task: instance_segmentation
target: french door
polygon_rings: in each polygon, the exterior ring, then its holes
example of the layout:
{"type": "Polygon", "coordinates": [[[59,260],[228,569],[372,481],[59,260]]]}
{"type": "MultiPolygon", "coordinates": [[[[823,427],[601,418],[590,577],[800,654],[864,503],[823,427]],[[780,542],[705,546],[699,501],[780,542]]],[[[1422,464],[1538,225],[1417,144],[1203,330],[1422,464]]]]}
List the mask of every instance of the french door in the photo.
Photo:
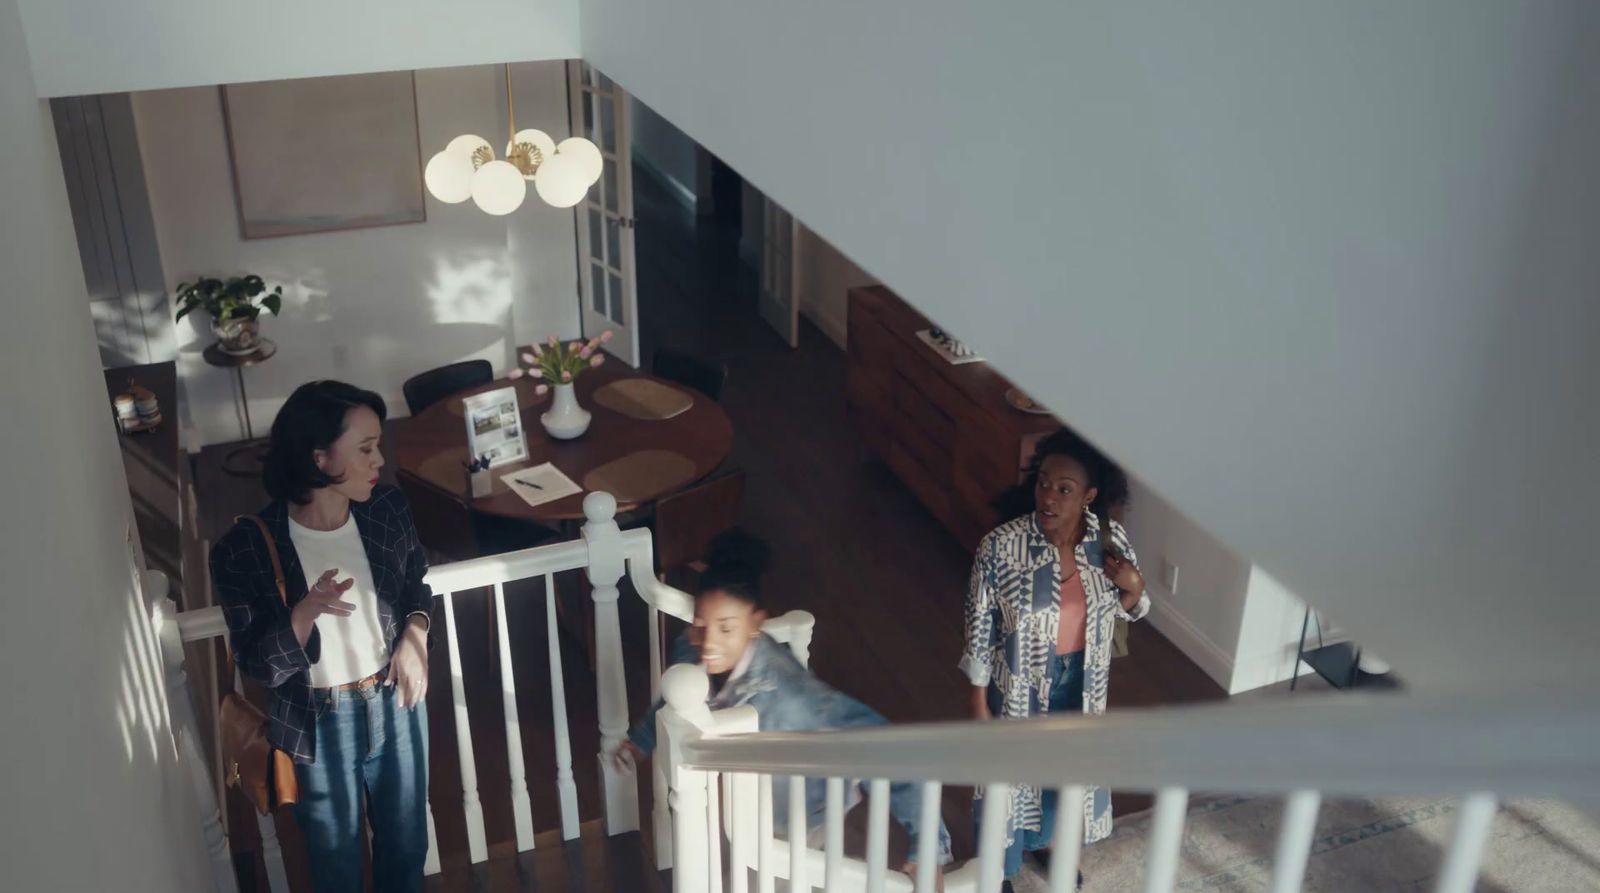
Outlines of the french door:
{"type": "Polygon", "coordinates": [[[607,350],[635,368],[639,361],[633,201],[627,94],[610,79],[581,60],[568,62],[573,132],[592,141],[601,151],[604,161],[603,176],[576,208],[578,216],[579,284],[584,336],[590,338],[610,328],[616,335],[607,350]]]}

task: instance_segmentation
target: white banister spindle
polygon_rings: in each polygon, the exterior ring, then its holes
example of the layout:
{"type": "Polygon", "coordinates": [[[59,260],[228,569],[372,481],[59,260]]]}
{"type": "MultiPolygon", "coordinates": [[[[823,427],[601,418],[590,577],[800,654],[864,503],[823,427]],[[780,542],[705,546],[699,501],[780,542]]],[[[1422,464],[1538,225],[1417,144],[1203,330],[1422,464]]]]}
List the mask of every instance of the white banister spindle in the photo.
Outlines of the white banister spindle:
{"type": "Polygon", "coordinates": [[[709,772],[705,774],[706,786],[706,818],[707,836],[706,843],[707,861],[710,867],[709,876],[709,893],[723,893],[722,858],[722,829],[720,811],[720,778],[718,773],[709,772]]]}
{"type": "Polygon", "coordinates": [[[833,777],[826,780],[825,811],[825,882],[828,893],[842,893],[845,883],[842,877],[844,829],[844,794],[845,782],[843,778],[833,777]]]}
{"type": "MultiPolygon", "coordinates": [[[[653,791],[652,820],[657,868],[659,872],[672,868],[671,856],[672,838],[670,809],[667,800],[667,768],[656,761],[651,770],[651,778],[653,791]]],[[[661,701],[661,678],[663,670],[661,639],[662,628],[660,612],[654,604],[650,604],[647,611],[648,619],[648,636],[651,689],[651,704],[661,701]]]]}
{"type": "Polygon", "coordinates": [[[1003,877],[1007,825],[1010,811],[1011,792],[1008,784],[990,784],[985,787],[979,833],[979,893],[999,893],[1003,877]]]}
{"type": "Polygon", "coordinates": [[[675,825],[674,846],[674,881],[675,893],[709,893],[710,887],[709,877],[714,872],[708,856],[710,850],[708,836],[711,831],[706,822],[708,811],[706,773],[675,767],[673,806],[679,820],[675,825]]]}
{"type": "Polygon", "coordinates": [[[649,652],[651,704],[659,702],[661,695],[660,682],[663,669],[662,638],[662,627],[660,611],[653,605],[647,607],[647,618],[649,633],[648,647],[649,652]]]}
{"type": "Polygon", "coordinates": [[[626,571],[626,549],[620,529],[615,521],[616,499],[608,493],[592,492],[585,499],[583,505],[587,521],[582,531],[588,550],[588,573],[595,610],[595,635],[598,713],[601,742],[600,762],[607,832],[611,836],[639,830],[638,801],[635,774],[616,772],[611,757],[621,745],[627,730],[628,708],[618,605],[618,583],[626,571]]]}
{"type": "Polygon", "coordinates": [[[805,777],[796,775],[788,777],[788,839],[790,856],[789,889],[795,893],[806,893],[809,889],[807,874],[807,816],[805,798],[805,777]]]}
{"type": "Polygon", "coordinates": [[[937,881],[939,850],[939,837],[942,785],[938,782],[926,782],[921,785],[921,793],[918,850],[916,854],[917,862],[916,890],[920,893],[934,893],[937,881]]]}
{"type": "Polygon", "coordinates": [[[271,812],[265,815],[256,814],[258,831],[260,836],[263,861],[268,878],[268,886],[271,893],[290,893],[291,889],[287,874],[282,848],[275,828],[275,814],[271,812]]]}
{"type": "Polygon", "coordinates": [[[1320,793],[1312,789],[1292,792],[1286,800],[1283,818],[1281,822],[1275,858],[1272,893],[1299,893],[1312,846],[1317,815],[1320,805],[1320,793]]]}
{"type": "Polygon", "coordinates": [[[547,648],[552,690],[553,728],[556,762],[557,785],[561,811],[563,840],[576,840],[580,835],[577,793],[573,768],[557,613],[555,599],[555,581],[553,575],[546,575],[543,580],[546,599],[547,648]]]}
{"type": "Polygon", "coordinates": [[[1498,806],[1495,796],[1488,793],[1474,793],[1463,798],[1458,808],[1456,825],[1451,843],[1443,863],[1435,889],[1437,893],[1472,893],[1480,866],[1484,847],[1498,806]]]}
{"type": "Polygon", "coordinates": [[[1145,893],[1166,893],[1172,889],[1177,876],[1188,797],[1187,789],[1179,788],[1163,788],[1156,793],[1155,810],[1146,865],[1145,893]]]}
{"type": "Polygon", "coordinates": [[[1051,893],[1071,893],[1076,890],[1076,880],[1084,833],[1084,805],[1085,787],[1076,785],[1065,785],[1057,792],[1057,823],[1051,858],[1051,893]]]}
{"type": "Polygon", "coordinates": [[[867,853],[868,893],[884,893],[887,877],[889,798],[890,785],[887,780],[873,779],[869,786],[869,816],[867,853]]]}
{"type": "Polygon", "coordinates": [[[436,875],[441,872],[441,868],[434,815],[432,810],[430,797],[425,803],[425,811],[428,840],[428,851],[425,858],[424,869],[424,876],[436,875]]]}
{"type": "Polygon", "coordinates": [[[755,777],[746,773],[738,773],[730,777],[730,788],[733,794],[730,800],[730,855],[731,867],[729,893],[749,893],[749,867],[754,864],[753,852],[755,828],[753,810],[755,806],[755,777]]]}
{"type": "Polygon", "coordinates": [[[775,887],[774,856],[772,846],[774,833],[773,804],[773,780],[771,775],[763,774],[758,777],[759,788],[757,845],[758,849],[758,893],[774,893],[775,887]]]}
{"type": "Polygon", "coordinates": [[[651,761],[650,770],[653,794],[652,813],[652,823],[654,835],[657,871],[664,871],[672,868],[672,819],[669,800],[670,787],[668,777],[671,767],[664,760],[656,759],[651,761]]]}
{"type": "Polygon", "coordinates": [[[446,592],[441,595],[445,617],[455,729],[470,859],[474,864],[486,861],[488,856],[482,805],[479,795],[466,694],[452,593],[446,592]]]}
{"type": "MultiPolygon", "coordinates": [[[[199,725],[194,709],[182,638],[176,621],[177,603],[170,598],[162,598],[155,603],[154,623],[162,656],[176,749],[181,761],[187,765],[201,819],[201,828],[218,890],[227,893],[237,892],[237,880],[221,815],[220,804],[206,760],[201,755],[199,741],[199,725]]],[[[150,586],[152,596],[164,593],[167,589],[150,586]]],[[[164,575],[152,572],[151,577],[164,580],[164,575]]]]}
{"type": "Polygon", "coordinates": [[[519,852],[534,849],[534,830],[523,749],[503,584],[495,583],[493,595],[499,655],[503,713],[508,757],[509,784],[517,846],[519,852]]]}

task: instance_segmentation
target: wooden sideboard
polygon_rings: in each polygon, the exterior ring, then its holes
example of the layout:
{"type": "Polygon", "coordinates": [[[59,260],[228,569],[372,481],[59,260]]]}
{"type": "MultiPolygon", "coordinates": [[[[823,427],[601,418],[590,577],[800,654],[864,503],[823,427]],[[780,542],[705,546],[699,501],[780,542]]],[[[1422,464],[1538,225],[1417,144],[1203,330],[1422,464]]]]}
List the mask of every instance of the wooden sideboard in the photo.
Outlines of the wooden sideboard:
{"type": "Polygon", "coordinates": [[[1053,417],[1019,412],[1006,403],[1005,392],[1013,385],[987,363],[952,365],[917,338],[917,332],[933,327],[927,319],[883,286],[851,288],[848,312],[848,416],[869,450],[895,473],[937,519],[967,548],[973,548],[999,521],[992,503],[1019,480],[1038,440],[1060,426],[1053,417]]]}

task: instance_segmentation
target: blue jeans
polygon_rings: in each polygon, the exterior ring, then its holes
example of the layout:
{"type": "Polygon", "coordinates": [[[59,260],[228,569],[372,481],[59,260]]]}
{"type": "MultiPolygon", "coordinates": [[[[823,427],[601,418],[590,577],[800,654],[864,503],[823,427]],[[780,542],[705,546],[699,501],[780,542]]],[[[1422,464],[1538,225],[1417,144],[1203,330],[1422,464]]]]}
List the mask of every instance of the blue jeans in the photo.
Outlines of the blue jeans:
{"type": "MultiPolygon", "coordinates": [[[[1070,713],[1082,710],[1084,677],[1083,671],[1084,653],[1080,651],[1053,657],[1048,670],[1049,688],[1049,709],[1051,713],[1070,713]]],[[[1057,809],[1057,795],[1055,789],[1046,789],[1041,796],[1041,821],[1038,831],[1017,829],[1005,852],[1003,873],[1007,879],[1020,874],[1024,852],[1041,850],[1051,846],[1054,833],[1057,809]]],[[[997,688],[990,686],[987,695],[991,715],[1002,716],[1002,698],[997,688]]],[[[988,801],[978,801],[977,821],[981,822],[982,811],[988,801]]]]}
{"type": "Polygon", "coordinates": [[[428,841],[426,818],[428,736],[425,704],[408,711],[399,705],[395,689],[380,685],[358,690],[315,690],[316,717],[315,763],[296,765],[301,799],[295,806],[296,818],[305,838],[309,866],[317,893],[362,893],[362,846],[364,811],[372,829],[373,890],[387,892],[421,891],[428,841]]]}

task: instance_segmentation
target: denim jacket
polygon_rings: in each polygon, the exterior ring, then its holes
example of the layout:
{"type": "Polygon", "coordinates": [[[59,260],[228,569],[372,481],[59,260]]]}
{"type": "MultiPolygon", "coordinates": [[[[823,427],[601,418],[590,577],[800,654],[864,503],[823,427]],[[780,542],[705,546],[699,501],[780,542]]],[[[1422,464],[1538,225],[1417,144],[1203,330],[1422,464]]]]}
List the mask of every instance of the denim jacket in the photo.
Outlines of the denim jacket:
{"type": "MultiPolygon", "coordinates": [[[[753,641],[749,663],[743,673],[729,681],[707,701],[713,711],[749,704],[755,708],[761,732],[844,729],[888,724],[885,718],[859,701],[832,688],[801,665],[790,649],[764,634],[753,641]]],[[[916,786],[896,784],[891,789],[891,813],[911,837],[913,858],[917,851],[920,793],[916,786]]],[[[816,829],[825,819],[826,780],[808,777],[805,785],[808,828],[816,829]]],[[[630,740],[647,754],[656,747],[656,715],[662,705],[659,701],[630,731],[630,740]]],[[[775,777],[773,787],[774,827],[779,834],[787,834],[788,779],[775,777]]],[[[674,642],[668,663],[699,663],[699,651],[689,643],[685,633],[674,642]]],[[[940,823],[940,862],[950,861],[949,837],[940,823]]]]}

